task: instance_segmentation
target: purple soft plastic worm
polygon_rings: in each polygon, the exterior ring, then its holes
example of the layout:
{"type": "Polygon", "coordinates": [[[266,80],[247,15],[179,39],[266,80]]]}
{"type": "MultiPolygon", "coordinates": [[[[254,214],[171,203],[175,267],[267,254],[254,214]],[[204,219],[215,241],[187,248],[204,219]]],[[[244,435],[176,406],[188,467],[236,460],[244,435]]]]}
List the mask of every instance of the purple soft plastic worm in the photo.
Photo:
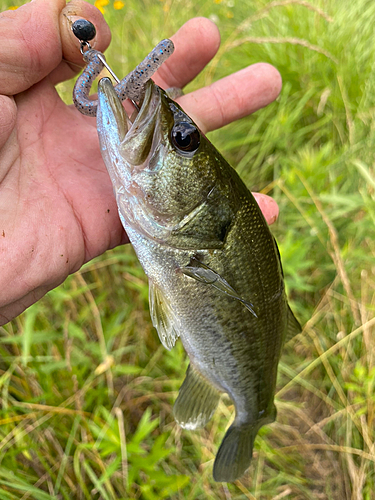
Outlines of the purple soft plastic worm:
{"type": "Polygon", "coordinates": [[[94,80],[100,73],[104,67],[103,63],[100,59],[99,55],[104,58],[104,55],[97,51],[92,49],[90,49],[83,54],[84,61],[88,63],[86,67],[75,83],[73,94],[73,102],[76,107],[82,114],[95,117],[98,101],[89,99],[90,90],[94,80]]]}
{"type": "MultiPolygon", "coordinates": [[[[172,40],[166,39],[160,42],[146,57],[138,66],[116,85],[114,88],[121,101],[128,98],[139,101],[144,93],[144,87],[146,83],[159,68],[162,64],[174,51],[174,46],[172,40]]],[[[102,70],[104,65],[100,58],[104,58],[103,54],[95,50],[91,49],[84,53],[83,58],[88,64],[76,82],[73,92],[73,101],[78,110],[83,114],[90,116],[96,116],[98,101],[89,99],[89,94],[93,81],[102,70]]]]}
{"type": "Polygon", "coordinates": [[[165,39],[160,42],[138,66],[115,86],[115,90],[121,101],[128,98],[138,101],[141,97],[144,91],[145,84],[162,64],[174,51],[174,46],[171,40],[165,39]]]}

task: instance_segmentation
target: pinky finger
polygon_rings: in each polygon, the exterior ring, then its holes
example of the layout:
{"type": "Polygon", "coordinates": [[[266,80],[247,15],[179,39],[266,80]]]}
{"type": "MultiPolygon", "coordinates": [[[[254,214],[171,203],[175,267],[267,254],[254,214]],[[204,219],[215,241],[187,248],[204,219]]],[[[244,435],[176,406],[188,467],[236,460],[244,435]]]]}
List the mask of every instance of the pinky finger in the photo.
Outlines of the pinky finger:
{"type": "Polygon", "coordinates": [[[264,194],[258,193],[252,193],[258,204],[266,220],[269,225],[273,224],[277,220],[279,213],[279,208],[275,200],[268,196],[264,194]]]}

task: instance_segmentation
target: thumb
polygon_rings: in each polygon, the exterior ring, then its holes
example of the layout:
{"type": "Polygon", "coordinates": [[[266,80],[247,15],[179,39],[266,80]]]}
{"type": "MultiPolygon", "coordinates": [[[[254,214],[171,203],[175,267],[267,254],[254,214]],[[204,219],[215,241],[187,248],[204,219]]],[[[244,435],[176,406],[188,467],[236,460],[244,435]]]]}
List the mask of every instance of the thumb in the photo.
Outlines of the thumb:
{"type": "Polygon", "coordinates": [[[80,43],[73,33],[71,28],[74,21],[78,19],[86,19],[93,23],[96,29],[96,35],[94,39],[90,41],[90,45],[95,49],[103,52],[110,42],[111,38],[111,32],[102,14],[97,8],[83,0],[71,0],[62,11],[60,15],[60,30],[62,45],[62,51],[64,62],[55,70],[51,76],[51,81],[55,84],[73,77],[85,64],[80,50],[80,43]]]}
{"type": "Polygon", "coordinates": [[[59,33],[59,13],[65,5],[65,0],[37,0],[12,11],[5,11],[0,14],[0,45],[2,49],[0,53],[0,94],[13,95],[27,89],[50,73],[59,63],[61,59],[61,45],[59,33]]]}
{"type": "Polygon", "coordinates": [[[82,0],[73,0],[66,6],[66,0],[35,0],[15,10],[0,13],[0,94],[7,95],[13,95],[26,90],[53,72],[53,81],[59,81],[73,75],[73,71],[69,67],[66,62],[62,62],[63,57],[73,62],[82,63],[82,57],[79,51],[79,44],[70,29],[69,15],[76,15],[85,18],[89,17],[96,26],[98,33],[97,48],[102,51],[108,44],[110,40],[110,32],[100,12],[93,6],[82,0]]]}

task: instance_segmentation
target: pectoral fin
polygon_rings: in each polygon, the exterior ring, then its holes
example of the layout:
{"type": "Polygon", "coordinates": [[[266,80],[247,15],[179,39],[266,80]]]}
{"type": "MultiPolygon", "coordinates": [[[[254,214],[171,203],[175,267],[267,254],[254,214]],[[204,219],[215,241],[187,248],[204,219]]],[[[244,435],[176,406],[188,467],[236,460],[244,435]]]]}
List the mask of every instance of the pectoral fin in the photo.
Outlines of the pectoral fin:
{"type": "Polygon", "coordinates": [[[220,395],[216,389],[190,364],[187,370],[186,377],[180,389],[178,397],[174,405],[173,411],[175,420],[181,427],[192,430],[202,427],[208,422],[213,415],[220,399],[220,395]]]}
{"type": "Polygon", "coordinates": [[[179,336],[179,323],[168,300],[160,288],[149,279],[149,297],[150,311],[152,322],[158,333],[161,342],[166,349],[171,350],[179,336]]]}
{"type": "Polygon", "coordinates": [[[203,263],[194,258],[192,258],[189,265],[182,269],[182,272],[186,275],[200,282],[210,285],[233,298],[239,301],[256,317],[258,317],[251,303],[240,297],[234,289],[230,286],[228,282],[215,271],[203,263]]]}

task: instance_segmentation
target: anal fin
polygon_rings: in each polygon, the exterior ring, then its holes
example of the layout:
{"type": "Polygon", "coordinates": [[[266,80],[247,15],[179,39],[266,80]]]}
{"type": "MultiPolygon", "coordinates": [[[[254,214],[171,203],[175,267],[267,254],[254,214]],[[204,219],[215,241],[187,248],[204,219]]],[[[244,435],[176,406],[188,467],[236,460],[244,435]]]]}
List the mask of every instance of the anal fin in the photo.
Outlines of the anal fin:
{"type": "Polygon", "coordinates": [[[171,350],[179,336],[179,322],[173,311],[172,307],[162,291],[152,280],[149,280],[149,295],[150,313],[153,325],[157,331],[161,342],[166,349],[171,350]]]}
{"type": "Polygon", "coordinates": [[[204,426],[210,419],[213,415],[219,402],[220,396],[219,392],[205,379],[198,372],[192,365],[189,365],[185,379],[180,389],[178,397],[174,405],[173,411],[176,422],[182,427],[186,429],[193,430],[204,426]]]}

